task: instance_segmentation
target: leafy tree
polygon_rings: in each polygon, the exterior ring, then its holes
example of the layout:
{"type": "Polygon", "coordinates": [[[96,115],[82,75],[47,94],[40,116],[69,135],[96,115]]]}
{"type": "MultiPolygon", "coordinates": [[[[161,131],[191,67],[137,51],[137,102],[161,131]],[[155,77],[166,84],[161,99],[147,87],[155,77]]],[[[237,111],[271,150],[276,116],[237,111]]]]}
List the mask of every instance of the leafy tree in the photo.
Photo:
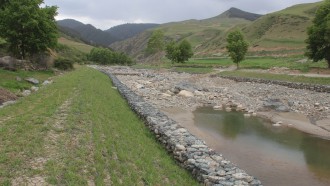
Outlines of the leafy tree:
{"type": "Polygon", "coordinates": [[[147,49],[146,50],[147,54],[154,54],[163,51],[165,47],[164,36],[164,32],[161,30],[154,30],[152,34],[148,41],[147,45],[147,49]]]}
{"type": "Polygon", "coordinates": [[[177,43],[173,41],[169,42],[166,47],[166,57],[172,61],[172,63],[176,62],[179,63],[183,63],[186,61],[187,61],[194,55],[191,44],[186,40],[181,41],[183,42],[177,43]]]}
{"type": "Polygon", "coordinates": [[[24,59],[28,56],[32,56],[35,54],[43,53],[48,51],[48,48],[53,48],[56,46],[58,37],[57,28],[55,17],[57,13],[57,7],[53,6],[49,7],[49,6],[42,8],[43,0],[2,0],[1,3],[4,2],[0,8],[0,36],[6,39],[9,44],[9,50],[17,57],[24,59]]]}
{"type": "Polygon", "coordinates": [[[233,62],[237,64],[237,68],[239,68],[239,63],[244,60],[246,54],[248,49],[249,44],[248,46],[247,40],[246,42],[243,35],[239,30],[238,30],[231,32],[227,37],[227,43],[228,43],[226,47],[233,62]]]}
{"type": "Polygon", "coordinates": [[[307,50],[306,55],[314,61],[316,62],[324,59],[326,60],[328,64],[328,68],[330,68],[330,0],[325,0],[324,2],[319,8],[316,12],[316,15],[313,21],[313,26],[309,27],[307,33],[308,33],[308,37],[306,40],[307,46],[307,50]]]}

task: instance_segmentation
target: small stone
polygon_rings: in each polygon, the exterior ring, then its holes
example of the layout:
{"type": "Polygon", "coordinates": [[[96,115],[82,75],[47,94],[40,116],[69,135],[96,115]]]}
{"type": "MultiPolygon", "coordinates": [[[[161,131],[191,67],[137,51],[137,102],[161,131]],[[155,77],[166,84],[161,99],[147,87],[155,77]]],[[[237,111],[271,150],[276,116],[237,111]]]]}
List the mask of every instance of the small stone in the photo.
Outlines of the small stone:
{"type": "Polygon", "coordinates": [[[231,112],[232,110],[232,109],[228,107],[225,109],[227,112],[231,112]]]}
{"type": "Polygon", "coordinates": [[[34,86],[32,86],[31,89],[32,92],[36,92],[40,89],[38,87],[34,86]]]}
{"type": "Polygon", "coordinates": [[[45,86],[46,85],[52,84],[54,82],[52,81],[46,80],[41,84],[45,86]]]}
{"type": "Polygon", "coordinates": [[[21,82],[22,80],[22,78],[17,76],[16,78],[16,82],[17,81],[21,82]]]}
{"type": "Polygon", "coordinates": [[[315,107],[319,107],[320,106],[320,102],[319,104],[318,102],[314,104],[315,107]]]}
{"type": "Polygon", "coordinates": [[[183,145],[177,144],[175,148],[176,148],[177,151],[185,151],[186,149],[183,145]]]}
{"type": "Polygon", "coordinates": [[[255,113],[252,113],[252,116],[255,117],[257,116],[257,113],[253,112],[255,113]]]}
{"type": "Polygon", "coordinates": [[[247,118],[251,117],[251,115],[249,114],[244,114],[244,117],[247,118]]]}
{"type": "Polygon", "coordinates": [[[170,96],[172,95],[165,93],[160,94],[164,97],[172,97],[170,96]]]}
{"type": "Polygon", "coordinates": [[[197,90],[193,92],[195,93],[194,94],[197,96],[203,96],[205,95],[201,92],[197,90]]]}
{"type": "Polygon", "coordinates": [[[29,90],[24,90],[22,93],[23,96],[26,97],[24,96],[29,96],[31,93],[31,91],[29,90]]]}
{"type": "Polygon", "coordinates": [[[213,109],[216,110],[222,110],[222,106],[218,105],[219,106],[214,106],[213,109]]]}
{"type": "Polygon", "coordinates": [[[180,91],[178,95],[180,96],[187,97],[194,97],[194,94],[191,92],[185,90],[181,90],[183,91],[180,91]]]}

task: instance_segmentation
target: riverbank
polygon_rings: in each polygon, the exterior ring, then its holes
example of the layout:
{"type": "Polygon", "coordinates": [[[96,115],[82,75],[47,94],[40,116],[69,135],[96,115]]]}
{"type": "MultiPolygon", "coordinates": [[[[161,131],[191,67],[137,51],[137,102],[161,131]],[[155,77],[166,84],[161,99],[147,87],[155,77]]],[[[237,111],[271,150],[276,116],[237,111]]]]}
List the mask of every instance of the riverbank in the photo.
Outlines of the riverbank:
{"type": "Polygon", "coordinates": [[[206,74],[201,75],[171,72],[163,69],[159,70],[133,69],[126,67],[102,67],[116,75],[118,79],[147,101],[151,103],[157,108],[162,110],[166,109],[177,108],[192,112],[195,108],[203,106],[214,106],[217,108],[224,108],[228,110],[240,108],[238,109],[251,115],[259,115],[271,120],[275,124],[280,124],[280,127],[294,127],[305,132],[320,136],[326,138],[330,138],[330,126],[327,124],[330,117],[330,97],[329,93],[320,93],[308,90],[288,88],[280,85],[266,84],[250,82],[238,82],[214,76],[211,77],[206,74]],[[304,120],[300,119],[302,115],[306,118],[304,120]]]}

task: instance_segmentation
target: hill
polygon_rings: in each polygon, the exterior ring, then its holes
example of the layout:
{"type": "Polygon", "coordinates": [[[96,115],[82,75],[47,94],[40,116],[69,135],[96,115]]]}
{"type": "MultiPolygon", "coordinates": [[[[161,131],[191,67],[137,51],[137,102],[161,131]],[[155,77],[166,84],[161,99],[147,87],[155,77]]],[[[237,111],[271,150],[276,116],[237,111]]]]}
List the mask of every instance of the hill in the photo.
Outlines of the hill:
{"type": "Polygon", "coordinates": [[[121,41],[129,38],[148,29],[158,26],[158,24],[126,24],[113,27],[105,31],[96,28],[92,25],[88,24],[84,24],[78,21],[71,19],[64,19],[66,20],[61,20],[57,22],[59,30],[69,36],[73,38],[78,39],[86,43],[93,45],[108,47],[111,44],[117,41],[121,41]]]}
{"type": "Polygon", "coordinates": [[[141,23],[137,24],[127,23],[128,24],[124,24],[116,26],[115,26],[105,31],[106,32],[110,33],[113,36],[119,41],[121,41],[132,37],[148,29],[150,29],[159,26],[159,24],[147,23],[141,23]]]}
{"type": "MultiPolygon", "coordinates": [[[[251,19],[253,20],[262,15],[250,13],[238,9],[232,8],[227,11],[217,16],[208,19],[200,20],[190,20],[179,22],[175,22],[163,24],[155,28],[160,29],[164,31],[166,37],[171,38],[177,40],[186,39],[193,45],[194,49],[198,52],[203,44],[204,43],[212,42],[216,37],[223,36],[229,30],[237,26],[241,25],[247,25],[251,23],[251,19]]],[[[110,47],[116,50],[122,51],[128,53],[139,61],[144,61],[144,56],[143,51],[147,44],[148,39],[151,34],[151,29],[139,34],[134,37],[120,42],[113,43],[110,47]]]]}
{"type": "Polygon", "coordinates": [[[305,45],[304,41],[307,36],[306,30],[308,26],[310,26],[313,18],[317,9],[321,2],[316,2],[318,3],[301,4],[290,7],[283,10],[266,15],[257,20],[250,25],[246,26],[243,30],[247,37],[250,41],[255,47],[262,47],[271,48],[280,46],[283,47],[295,48],[296,47],[304,47],[305,45]]]}
{"type": "Polygon", "coordinates": [[[231,8],[225,12],[220,15],[216,17],[213,18],[219,18],[217,17],[222,18],[226,17],[229,18],[240,18],[245,19],[250,21],[254,21],[263,15],[247,12],[233,7],[231,8]]]}
{"type": "MultiPolygon", "coordinates": [[[[250,13],[234,8],[232,8],[221,14],[212,18],[201,20],[189,20],[181,22],[164,24],[156,28],[162,29],[167,37],[173,38],[177,40],[186,39],[191,42],[194,48],[195,57],[212,56],[221,56],[225,55],[226,35],[234,29],[239,28],[243,31],[247,39],[251,44],[250,50],[250,55],[267,55],[271,56],[303,54],[305,46],[306,33],[307,27],[311,25],[312,20],[317,9],[321,2],[315,3],[299,4],[280,11],[261,16],[261,15],[250,13]]],[[[142,53],[148,39],[150,33],[145,32],[133,38],[121,42],[117,42],[111,45],[112,48],[126,52],[133,56],[142,58],[142,53]]]]}
{"type": "Polygon", "coordinates": [[[96,28],[93,26],[89,24],[84,24],[72,19],[66,19],[57,22],[61,31],[70,36],[76,38],[78,38],[83,41],[89,44],[94,45],[99,45],[107,47],[110,44],[118,40],[115,37],[108,33],[96,28]]]}

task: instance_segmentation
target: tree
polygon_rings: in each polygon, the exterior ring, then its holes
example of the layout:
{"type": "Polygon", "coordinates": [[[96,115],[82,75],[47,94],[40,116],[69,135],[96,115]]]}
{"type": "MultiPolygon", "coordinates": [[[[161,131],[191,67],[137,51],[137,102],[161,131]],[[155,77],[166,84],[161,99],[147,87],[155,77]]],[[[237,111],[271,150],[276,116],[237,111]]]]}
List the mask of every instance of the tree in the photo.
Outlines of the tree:
{"type": "Polygon", "coordinates": [[[330,0],[325,0],[324,2],[319,8],[316,12],[316,13],[315,17],[313,21],[313,25],[307,29],[308,38],[306,39],[307,47],[306,57],[307,56],[315,62],[320,61],[324,59],[326,60],[328,64],[328,68],[330,68],[330,0]]]}
{"type": "Polygon", "coordinates": [[[175,62],[180,63],[184,63],[184,62],[189,60],[194,54],[192,50],[192,46],[191,45],[187,40],[183,40],[183,41],[179,43],[179,44],[173,41],[167,44],[166,49],[166,57],[172,61],[173,64],[175,62]]]}
{"type": "Polygon", "coordinates": [[[57,25],[54,17],[57,15],[57,7],[53,6],[49,7],[49,6],[42,8],[43,0],[11,0],[9,1],[3,0],[0,2],[7,2],[0,7],[0,36],[6,39],[9,44],[9,49],[15,56],[19,58],[26,59],[27,56],[31,57],[36,54],[47,52],[49,48],[53,48],[56,46],[57,42],[58,35],[57,30],[57,25]]]}
{"type": "Polygon", "coordinates": [[[244,60],[246,54],[248,49],[249,44],[248,46],[247,40],[246,42],[243,35],[239,30],[238,30],[231,32],[227,37],[227,43],[228,43],[226,47],[233,62],[237,64],[237,68],[239,68],[239,63],[244,60]]]}
{"type": "Polygon", "coordinates": [[[164,36],[164,32],[161,30],[154,30],[152,34],[148,41],[147,45],[147,49],[146,50],[147,54],[154,54],[163,51],[165,47],[164,36]]]}

